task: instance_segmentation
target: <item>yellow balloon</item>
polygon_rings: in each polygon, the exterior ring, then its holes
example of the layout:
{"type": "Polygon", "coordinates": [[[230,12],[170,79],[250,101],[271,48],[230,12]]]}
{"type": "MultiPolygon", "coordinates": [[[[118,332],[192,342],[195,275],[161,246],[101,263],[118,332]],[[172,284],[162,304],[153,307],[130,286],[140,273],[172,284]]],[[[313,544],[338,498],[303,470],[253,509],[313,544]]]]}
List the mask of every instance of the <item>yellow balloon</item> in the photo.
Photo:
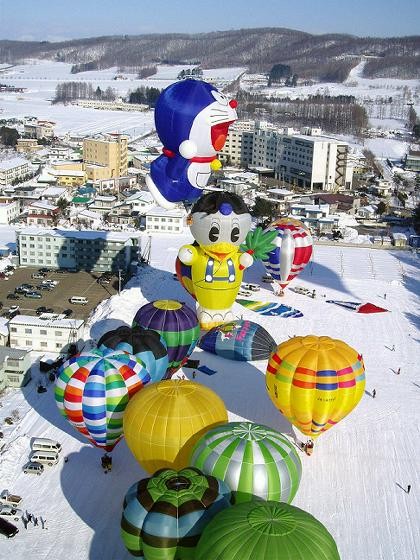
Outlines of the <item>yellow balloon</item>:
{"type": "Polygon", "coordinates": [[[199,438],[209,429],[221,423],[227,422],[227,411],[223,402],[217,394],[210,389],[198,383],[186,380],[165,380],[146,387],[129,401],[124,414],[123,423],[124,434],[129,448],[143,469],[150,473],[162,468],[170,468],[178,470],[188,466],[191,449],[199,438]]]}
{"type": "Polygon", "coordinates": [[[362,355],[342,341],[324,336],[312,336],[295,337],[279,345],[270,358],[266,373],[266,388],[273,403],[287,419],[303,433],[314,439],[332,427],[353,410],[363,396],[365,385],[365,372],[362,355]]]}

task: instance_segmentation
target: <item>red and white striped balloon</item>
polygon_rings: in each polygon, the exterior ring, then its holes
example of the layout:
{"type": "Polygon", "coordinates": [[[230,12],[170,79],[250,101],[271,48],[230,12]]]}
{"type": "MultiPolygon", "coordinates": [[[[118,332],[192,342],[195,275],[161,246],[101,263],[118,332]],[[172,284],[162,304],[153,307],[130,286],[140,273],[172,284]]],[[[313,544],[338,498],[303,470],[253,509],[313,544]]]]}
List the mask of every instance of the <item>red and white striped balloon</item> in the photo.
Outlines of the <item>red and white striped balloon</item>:
{"type": "Polygon", "coordinates": [[[303,270],[311,258],[313,247],[313,242],[312,237],[307,227],[301,221],[291,218],[279,218],[269,225],[265,231],[277,230],[277,237],[274,241],[277,248],[270,252],[267,260],[263,261],[267,272],[284,288],[303,270]]]}

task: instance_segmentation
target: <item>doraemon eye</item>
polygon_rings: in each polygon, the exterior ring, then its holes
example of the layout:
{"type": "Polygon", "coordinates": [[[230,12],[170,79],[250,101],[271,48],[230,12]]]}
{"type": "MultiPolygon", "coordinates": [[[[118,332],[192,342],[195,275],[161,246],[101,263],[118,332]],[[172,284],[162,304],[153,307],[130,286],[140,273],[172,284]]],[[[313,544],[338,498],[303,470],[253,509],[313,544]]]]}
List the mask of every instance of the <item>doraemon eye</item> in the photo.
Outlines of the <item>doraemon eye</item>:
{"type": "Polygon", "coordinates": [[[220,225],[217,223],[212,223],[212,225],[209,231],[209,239],[211,242],[215,242],[219,239],[220,231],[220,225]]]}
{"type": "Polygon", "coordinates": [[[240,233],[240,230],[238,225],[234,225],[231,231],[231,239],[232,243],[236,243],[238,241],[240,233]]]}
{"type": "Polygon", "coordinates": [[[211,93],[215,100],[222,105],[227,106],[228,104],[228,99],[220,92],[216,90],[212,90],[211,93]]]}

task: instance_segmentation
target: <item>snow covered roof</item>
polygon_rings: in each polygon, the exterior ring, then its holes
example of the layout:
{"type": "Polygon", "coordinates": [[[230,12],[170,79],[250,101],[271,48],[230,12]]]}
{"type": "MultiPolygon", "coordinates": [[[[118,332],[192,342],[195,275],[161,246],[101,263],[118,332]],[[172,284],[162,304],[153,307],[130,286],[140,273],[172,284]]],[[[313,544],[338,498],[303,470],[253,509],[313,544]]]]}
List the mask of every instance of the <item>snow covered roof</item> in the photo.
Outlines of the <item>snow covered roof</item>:
{"type": "Polygon", "coordinates": [[[7,357],[16,358],[22,358],[26,356],[30,350],[31,349],[21,349],[17,348],[5,347],[0,346],[0,363],[4,363],[4,362],[7,357]]]}
{"type": "Polygon", "coordinates": [[[20,324],[25,325],[44,327],[50,327],[55,328],[57,327],[71,329],[79,329],[83,324],[84,326],[84,321],[80,319],[64,319],[66,318],[57,319],[58,315],[52,315],[51,313],[51,318],[46,319],[42,319],[39,317],[24,315],[18,315],[12,318],[9,322],[10,325],[20,324]]]}
{"type": "Polygon", "coordinates": [[[102,215],[96,212],[86,209],[85,210],[79,211],[76,214],[78,218],[83,217],[93,219],[102,220],[102,215]]]}
{"type": "Polygon", "coordinates": [[[50,203],[48,201],[40,200],[41,201],[36,201],[30,204],[29,208],[37,208],[49,210],[57,210],[58,208],[57,206],[50,203]]]}
{"type": "Polygon", "coordinates": [[[146,191],[139,191],[135,193],[126,198],[126,202],[133,202],[137,200],[142,201],[146,203],[151,203],[154,201],[153,197],[150,192],[146,191]]]}
{"type": "Polygon", "coordinates": [[[118,199],[114,196],[110,195],[99,195],[95,197],[95,201],[99,201],[112,202],[118,199]]]}
{"type": "Polygon", "coordinates": [[[294,194],[293,191],[283,188],[271,188],[273,189],[268,189],[268,192],[274,194],[276,194],[284,196],[292,195],[294,194]]]}
{"type": "Polygon", "coordinates": [[[29,161],[27,159],[19,157],[15,157],[10,159],[4,160],[0,160],[0,170],[3,171],[7,171],[7,170],[27,164],[29,164],[29,161]]]}
{"type": "Polygon", "coordinates": [[[32,235],[56,237],[86,239],[106,239],[109,241],[124,242],[130,239],[140,237],[143,235],[139,232],[130,232],[130,233],[107,231],[100,230],[100,231],[87,230],[65,229],[51,229],[43,228],[30,227],[22,229],[18,233],[18,235],[32,235]]]}
{"type": "Polygon", "coordinates": [[[9,334],[8,327],[7,328],[8,321],[9,320],[2,317],[0,317],[0,335],[6,336],[6,338],[9,334]]]}
{"type": "Polygon", "coordinates": [[[167,210],[161,207],[157,206],[155,206],[146,212],[146,217],[150,216],[171,217],[183,218],[187,213],[184,209],[180,209],[176,208],[171,210],[167,210]]]}
{"type": "Polygon", "coordinates": [[[42,196],[59,197],[63,195],[67,192],[67,189],[62,187],[48,187],[43,191],[42,196]]]}

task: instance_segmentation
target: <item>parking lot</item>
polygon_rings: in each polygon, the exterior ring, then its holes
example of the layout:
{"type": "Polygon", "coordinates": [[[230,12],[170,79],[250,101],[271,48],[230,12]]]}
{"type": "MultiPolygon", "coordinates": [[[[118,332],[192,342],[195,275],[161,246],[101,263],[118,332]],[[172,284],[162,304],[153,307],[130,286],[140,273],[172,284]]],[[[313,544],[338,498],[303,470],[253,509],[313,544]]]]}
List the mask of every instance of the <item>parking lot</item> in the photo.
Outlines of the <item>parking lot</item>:
{"type": "Polygon", "coordinates": [[[96,281],[102,273],[79,272],[75,273],[60,273],[56,271],[47,273],[44,279],[35,279],[31,278],[32,273],[38,272],[39,268],[25,267],[15,269],[14,274],[5,279],[0,280],[0,300],[3,305],[1,312],[4,317],[10,307],[14,305],[19,305],[21,314],[35,315],[35,310],[41,306],[52,308],[55,312],[60,313],[66,309],[73,309],[72,318],[78,318],[86,320],[92,309],[96,307],[98,303],[118,292],[118,278],[113,277],[110,283],[102,285],[96,281]],[[14,292],[14,289],[24,283],[34,286],[34,290],[41,294],[41,299],[31,299],[19,294],[19,299],[7,299],[7,295],[14,292]],[[38,289],[38,285],[44,280],[51,279],[60,282],[52,291],[38,289]],[[72,305],[68,300],[73,296],[85,296],[88,300],[87,305],[72,305]]]}

